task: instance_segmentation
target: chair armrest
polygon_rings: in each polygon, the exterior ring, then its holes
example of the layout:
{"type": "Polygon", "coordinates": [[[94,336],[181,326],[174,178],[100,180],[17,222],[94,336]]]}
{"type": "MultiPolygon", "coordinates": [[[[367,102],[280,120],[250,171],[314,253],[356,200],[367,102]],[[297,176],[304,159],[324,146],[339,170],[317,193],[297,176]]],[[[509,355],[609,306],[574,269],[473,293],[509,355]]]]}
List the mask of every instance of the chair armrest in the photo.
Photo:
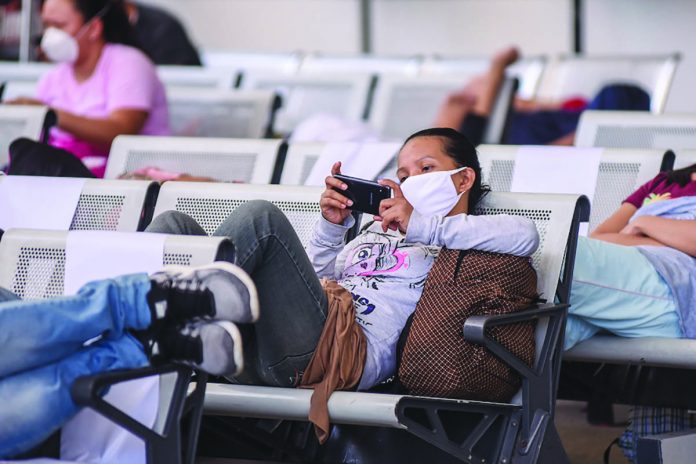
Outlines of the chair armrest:
{"type": "Polygon", "coordinates": [[[534,306],[520,312],[498,315],[482,315],[469,317],[465,322],[463,328],[463,336],[466,341],[484,346],[523,376],[527,378],[540,375],[554,350],[562,338],[561,328],[563,330],[568,304],[545,304],[534,306]],[[537,357],[537,362],[534,368],[531,368],[499,343],[487,335],[487,329],[498,326],[537,321],[544,318],[548,318],[549,322],[542,337],[537,337],[537,342],[542,341],[542,346],[536,348],[537,353],[542,352],[537,357]]]}

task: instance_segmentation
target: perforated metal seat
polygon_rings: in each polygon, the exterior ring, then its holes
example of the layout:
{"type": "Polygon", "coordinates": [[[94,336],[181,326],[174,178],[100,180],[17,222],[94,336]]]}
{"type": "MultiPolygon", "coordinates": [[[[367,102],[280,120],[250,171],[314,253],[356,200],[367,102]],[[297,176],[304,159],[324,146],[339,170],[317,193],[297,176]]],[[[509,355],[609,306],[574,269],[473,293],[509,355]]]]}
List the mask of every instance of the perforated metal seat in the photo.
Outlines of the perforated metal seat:
{"type": "Polygon", "coordinates": [[[38,141],[43,141],[48,135],[48,131],[56,122],[55,114],[46,107],[36,106],[6,105],[0,105],[0,167],[5,166],[9,160],[9,146],[17,138],[24,137],[38,141]]]}
{"type": "Polygon", "coordinates": [[[538,94],[538,98],[558,101],[573,95],[579,95],[589,98],[594,97],[604,85],[620,82],[638,85],[651,96],[651,112],[656,113],[663,113],[671,86],[680,58],[678,54],[671,55],[642,56],[598,56],[594,57],[562,55],[548,63],[541,79],[538,94]]]}
{"type": "MultiPolygon", "coordinates": [[[[609,149],[605,149],[601,156],[590,220],[590,228],[592,229],[603,222],[620,206],[621,202],[642,185],[657,175],[660,171],[670,169],[674,161],[674,154],[663,150],[609,149]]],[[[483,181],[489,184],[494,191],[510,191],[515,167],[515,161],[519,146],[505,145],[480,145],[478,149],[483,181]]],[[[562,156],[562,152],[572,153],[573,147],[558,147],[555,156],[562,156]]],[[[539,172],[538,182],[542,184],[547,173],[539,172]]]]}
{"type": "Polygon", "coordinates": [[[642,112],[608,111],[585,111],[581,116],[574,144],[579,147],[638,148],[656,148],[677,150],[682,149],[696,149],[696,115],[684,114],[655,115],[642,112]]]}
{"type": "Polygon", "coordinates": [[[285,150],[285,145],[282,140],[238,139],[172,137],[118,136],[113,142],[107,164],[105,178],[113,178],[147,167],[155,167],[167,171],[211,178],[219,181],[234,182],[245,182],[265,184],[273,181],[276,162],[281,151],[285,150]]]}
{"type": "Polygon", "coordinates": [[[2,88],[2,101],[10,101],[22,97],[35,98],[37,93],[38,85],[38,80],[11,80],[3,83],[2,88]]]}
{"type": "Polygon", "coordinates": [[[321,54],[316,52],[305,57],[300,67],[300,72],[305,73],[330,73],[361,72],[375,74],[399,74],[414,75],[418,74],[421,64],[421,58],[416,56],[412,57],[400,57],[365,55],[347,56],[321,54]]]}
{"type": "Polygon", "coordinates": [[[164,65],[158,65],[157,72],[160,79],[167,88],[169,98],[169,90],[180,88],[194,88],[199,90],[208,89],[229,90],[234,88],[237,77],[237,71],[233,68],[218,68],[214,69],[210,68],[190,66],[164,65]]]}
{"type": "MultiPolygon", "coordinates": [[[[5,232],[0,243],[0,260],[3,264],[0,268],[0,287],[8,289],[23,299],[37,299],[54,297],[63,295],[66,257],[66,243],[69,232],[20,229],[12,229],[5,232]]],[[[217,237],[168,236],[165,242],[162,260],[163,266],[168,264],[193,266],[205,264],[218,260],[232,260],[233,247],[228,239],[217,237]]],[[[131,233],[132,240],[137,241],[144,233],[131,233]]],[[[109,247],[108,235],[105,235],[104,246],[109,247]]]]}
{"type": "Polygon", "coordinates": [[[251,89],[271,91],[278,93],[282,99],[282,106],[278,111],[274,130],[282,134],[288,134],[302,121],[316,114],[329,114],[341,117],[350,121],[359,121],[363,116],[368,99],[372,78],[369,73],[355,74],[348,74],[316,75],[312,74],[290,75],[248,72],[244,74],[241,86],[245,89],[251,89]]]}
{"type": "MultiPolygon", "coordinates": [[[[288,149],[280,179],[280,185],[304,185],[314,166],[317,161],[322,155],[327,156],[328,154],[323,152],[330,146],[336,148],[337,156],[344,155],[348,156],[354,154],[363,147],[369,148],[371,151],[378,150],[390,155],[396,155],[401,145],[401,142],[389,143],[374,142],[362,144],[349,142],[328,144],[323,142],[297,142],[288,144],[288,149]]],[[[387,165],[386,161],[382,166],[375,166],[377,171],[373,179],[376,179],[379,174],[387,165]]],[[[345,167],[349,159],[344,159],[335,158],[334,161],[343,161],[345,167]]],[[[344,167],[343,172],[346,174],[351,175],[344,167]]]]}
{"type": "Polygon", "coordinates": [[[155,210],[155,216],[170,210],[180,211],[192,217],[208,234],[212,234],[234,209],[250,200],[261,199],[268,200],[280,208],[286,215],[304,246],[308,244],[315,223],[320,217],[319,199],[323,189],[318,187],[281,186],[273,185],[243,185],[178,182],[167,182],[162,186],[155,210]]]}
{"type": "Polygon", "coordinates": [[[297,71],[302,61],[303,57],[302,53],[296,52],[282,53],[249,52],[212,49],[203,49],[200,53],[203,62],[206,68],[212,68],[237,69],[241,71],[258,71],[287,73],[291,74],[297,71]]]}
{"type": "Polygon", "coordinates": [[[280,103],[276,101],[276,96],[273,92],[263,91],[245,91],[187,88],[168,89],[167,96],[169,105],[170,123],[173,134],[178,136],[244,138],[262,138],[271,134],[274,113],[280,103]]]}

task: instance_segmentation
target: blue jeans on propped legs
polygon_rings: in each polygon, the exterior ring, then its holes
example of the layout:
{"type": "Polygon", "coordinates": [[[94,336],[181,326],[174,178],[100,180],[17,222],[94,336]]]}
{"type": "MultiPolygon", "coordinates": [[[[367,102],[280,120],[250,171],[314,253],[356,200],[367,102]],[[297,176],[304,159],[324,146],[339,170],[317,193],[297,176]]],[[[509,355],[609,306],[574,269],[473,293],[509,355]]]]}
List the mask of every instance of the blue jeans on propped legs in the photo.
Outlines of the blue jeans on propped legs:
{"type": "Polygon", "coordinates": [[[44,300],[22,301],[4,290],[0,294],[0,343],[0,450],[0,458],[14,455],[30,449],[52,434],[79,410],[69,394],[72,384],[78,377],[116,369],[126,369],[144,366],[148,361],[140,343],[127,333],[126,329],[143,330],[150,326],[151,316],[146,297],[151,285],[147,274],[135,274],[86,284],[77,295],[44,300]],[[85,342],[101,337],[95,342],[85,347],[85,342]]]}

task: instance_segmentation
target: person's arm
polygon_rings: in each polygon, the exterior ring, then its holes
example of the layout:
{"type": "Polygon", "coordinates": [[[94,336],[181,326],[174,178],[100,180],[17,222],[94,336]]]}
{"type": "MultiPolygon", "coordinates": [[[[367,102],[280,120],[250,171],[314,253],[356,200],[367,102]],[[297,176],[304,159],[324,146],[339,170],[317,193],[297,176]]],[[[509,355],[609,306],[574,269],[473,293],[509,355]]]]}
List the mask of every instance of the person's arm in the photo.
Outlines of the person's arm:
{"type": "Polygon", "coordinates": [[[617,211],[602,223],[590,234],[590,238],[620,245],[631,246],[648,245],[659,246],[663,244],[651,238],[643,235],[630,234],[623,232],[637,208],[632,203],[624,202],[617,211]]]}
{"type": "Polygon", "coordinates": [[[626,227],[622,235],[648,239],[658,242],[658,244],[670,247],[678,250],[691,256],[696,257],[696,220],[683,220],[663,218],[654,216],[644,216],[637,218],[626,227]]]}
{"type": "Polygon", "coordinates": [[[148,111],[132,109],[119,109],[114,111],[106,118],[91,118],[76,115],[67,111],[59,110],[54,110],[58,118],[57,127],[72,134],[77,138],[96,144],[111,144],[114,138],[119,135],[136,135],[141,132],[146,122],[149,115],[148,111]]]}
{"type": "Polygon", "coordinates": [[[344,224],[335,224],[328,221],[322,217],[316,224],[307,249],[307,254],[314,269],[319,277],[335,278],[335,262],[338,255],[345,246],[345,236],[348,230],[354,225],[355,221],[352,216],[348,216],[344,224]]]}
{"type": "Polygon", "coordinates": [[[423,217],[413,210],[408,225],[406,237],[407,242],[443,246],[452,249],[460,249],[464,250],[473,249],[483,251],[512,254],[518,256],[531,256],[539,246],[539,236],[533,221],[525,217],[506,215],[498,215],[480,216],[461,214],[449,217],[423,217]]]}

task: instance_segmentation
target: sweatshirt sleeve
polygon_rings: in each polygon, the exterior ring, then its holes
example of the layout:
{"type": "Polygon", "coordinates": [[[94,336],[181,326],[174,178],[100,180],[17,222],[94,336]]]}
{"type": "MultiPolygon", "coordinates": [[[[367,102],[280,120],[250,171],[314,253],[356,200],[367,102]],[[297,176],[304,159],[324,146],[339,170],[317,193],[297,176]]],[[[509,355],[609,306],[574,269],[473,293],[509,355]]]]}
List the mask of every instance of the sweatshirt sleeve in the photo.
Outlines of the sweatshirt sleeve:
{"type": "Polygon", "coordinates": [[[539,236],[533,221],[524,217],[508,215],[487,215],[481,216],[462,214],[449,217],[423,217],[414,210],[409,221],[406,238],[408,243],[420,243],[462,250],[474,249],[483,251],[512,254],[518,256],[531,256],[536,250],[539,244],[539,236]]]}
{"type": "Polygon", "coordinates": [[[307,249],[307,253],[315,271],[320,278],[334,278],[334,271],[336,258],[343,248],[345,244],[345,236],[347,232],[355,223],[355,219],[350,215],[342,225],[333,224],[322,217],[316,223],[307,249]]]}

